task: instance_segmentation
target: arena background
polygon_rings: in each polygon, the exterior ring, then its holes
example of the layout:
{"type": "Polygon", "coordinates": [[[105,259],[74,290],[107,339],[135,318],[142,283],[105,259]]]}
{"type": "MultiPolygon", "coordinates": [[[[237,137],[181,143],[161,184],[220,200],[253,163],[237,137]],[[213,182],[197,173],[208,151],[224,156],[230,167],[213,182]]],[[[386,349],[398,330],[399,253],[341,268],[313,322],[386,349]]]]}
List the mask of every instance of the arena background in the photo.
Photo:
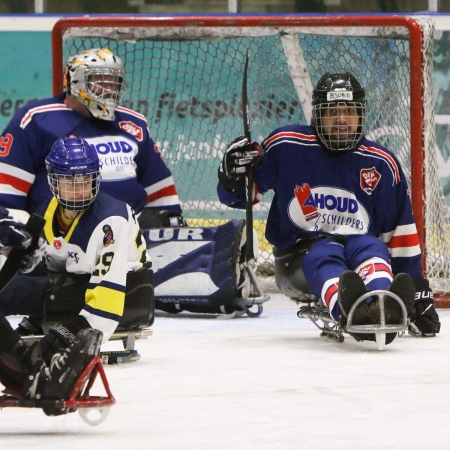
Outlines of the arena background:
{"type": "MultiPolygon", "coordinates": [[[[52,96],[51,77],[51,30],[54,23],[62,16],[54,15],[9,15],[0,15],[0,127],[2,131],[13,115],[16,109],[34,100],[52,96]]],[[[436,24],[434,59],[434,92],[436,111],[435,117],[438,151],[439,178],[448,204],[450,207],[450,14],[436,14],[430,13],[436,24]]],[[[151,133],[157,141],[158,132],[157,124],[149,123],[151,133]]],[[[136,105],[130,104],[133,108],[138,109],[136,105]]]]}

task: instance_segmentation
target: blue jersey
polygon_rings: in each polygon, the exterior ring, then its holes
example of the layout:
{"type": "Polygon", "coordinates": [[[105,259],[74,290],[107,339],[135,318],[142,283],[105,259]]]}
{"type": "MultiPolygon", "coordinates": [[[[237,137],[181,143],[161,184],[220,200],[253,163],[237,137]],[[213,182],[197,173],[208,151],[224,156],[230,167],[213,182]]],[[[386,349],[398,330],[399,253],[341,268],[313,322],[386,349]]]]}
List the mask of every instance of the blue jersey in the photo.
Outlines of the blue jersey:
{"type": "MultiPolygon", "coordinates": [[[[262,144],[264,154],[262,163],[254,168],[255,202],[268,190],[274,190],[274,196],[267,220],[266,237],[270,243],[280,249],[287,249],[300,239],[323,235],[337,236],[368,235],[380,238],[389,247],[393,272],[406,272],[414,278],[422,278],[420,245],[411,205],[410,194],[404,174],[396,157],[381,145],[363,138],[353,150],[340,153],[326,150],[321,146],[312,126],[290,125],[275,130],[262,144]]],[[[228,192],[219,183],[218,190],[219,198],[226,205],[237,208],[245,208],[245,191],[228,192]]]]}
{"type": "Polygon", "coordinates": [[[86,318],[91,326],[103,332],[103,342],[106,342],[115,330],[123,314],[127,273],[145,268],[150,268],[151,264],[146,255],[146,242],[142,236],[133,211],[127,204],[100,192],[89,209],[78,214],[65,236],[61,236],[57,231],[58,227],[53,227],[58,206],[57,198],[52,198],[50,202],[41,206],[37,212],[46,219],[44,233],[46,240],[45,261],[48,271],[63,273],[89,274],[90,278],[85,297],[85,306],[80,313],[86,318]]]}
{"type": "Polygon", "coordinates": [[[82,137],[95,147],[102,165],[102,181],[100,190],[127,203],[138,213],[145,207],[165,208],[181,214],[178,196],[171,173],[162,158],[150,135],[145,117],[131,110],[119,106],[116,110],[114,122],[85,117],[64,104],[65,93],[55,97],[35,102],[18,110],[0,137],[0,205],[6,207],[34,212],[43,201],[49,201],[52,195],[48,186],[45,159],[52,145],[58,138],[73,135],[82,137]]]}

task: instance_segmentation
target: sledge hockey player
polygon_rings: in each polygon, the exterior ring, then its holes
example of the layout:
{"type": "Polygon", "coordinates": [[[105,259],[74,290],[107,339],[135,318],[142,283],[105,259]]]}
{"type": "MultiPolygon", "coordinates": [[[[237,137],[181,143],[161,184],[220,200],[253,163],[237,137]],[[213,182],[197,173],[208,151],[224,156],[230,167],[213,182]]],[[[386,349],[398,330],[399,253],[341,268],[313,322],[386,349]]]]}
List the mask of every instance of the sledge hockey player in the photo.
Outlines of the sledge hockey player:
{"type": "MultiPolygon", "coordinates": [[[[253,172],[254,204],[271,188],[275,193],[267,220],[266,237],[274,247],[276,282],[281,291],[295,301],[309,294],[321,299],[335,322],[341,320],[345,329],[346,319],[352,305],[367,291],[388,290],[402,298],[408,313],[410,333],[416,336],[433,336],[440,331],[439,317],[433,306],[433,295],[428,282],[422,275],[421,252],[406,180],[397,158],[386,148],[365,138],[364,133],[366,110],[365,90],[351,73],[326,74],[319,81],[313,92],[311,126],[289,125],[276,129],[261,144],[239,137],[229,145],[219,169],[218,196],[224,204],[237,208],[245,208],[244,173],[250,165],[253,172]]],[[[357,307],[353,317],[353,324],[369,325],[380,323],[380,308],[378,299],[374,295],[357,307]]],[[[386,324],[399,323],[402,316],[401,305],[391,298],[385,302],[386,324]]],[[[375,335],[371,333],[353,336],[359,340],[375,340],[375,335]]],[[[385,344],[391,343],[397,333],[388,333],[385,344]]]]}
{"type": "MultiPolygon", "coordinates": [[[[106,342],[114,332],[124,312],[125,295],[129,272],[150,271],[151,263],[147,260],[145,243],[132,208],[127,204],[99,191],[100,181],[100,162],[95,148],[82,138],[70,136],[56,140],[46,158],[48,181],[53,197],[37,211],[45,219],[44,236],[47,243],[44,258],[47,274],[27,278],[35,279],[34,292],[23,293],[20,299],[12,297],[9,302],[3,302],[0,306],[6,315],[19,314],[32,316],[24,318],[18,328],[19,334],[40,334],[40,320],[43,313],[45,292],[51,287],[63,291],[61,303],[68,294],[71,301],[83,305],[80,311],[61,321],[52,328],[44,341],[49,345],[42,349],[42,356],[48,364],[54,353],[67,348],[74,342],[79,331],[88,328],[100,330],[103,335],[102,343],[106,342]]],[[[13,282],[20,278],[15,276],[13,282]]]]}
{"type": "MultiPolygon", "coordinates": [[[[40,342],[36,342],[29,346],[25,343],[2,314],[0,314],[0,381],[6,388],[4,392],[15,397],[34,399],[65,399],[70,393],[76,380],[92,357],[98,353],[101,339],[101,332],[90,329],[80,331],[72,344],[62,352],[53,355],[49,365],[45,364],[41,356],[41,349],[46,349],[50,337],[46,336],[40,342]],[[65,378],[60,376],[66,372],[65,378]]],[[[39,240],[39,246],[32,246],[32,237],[23,224],[12,220],[7,210],[0,207],[0,249],[3,254],[9,254],[11,249],[19,249],[24,250],[22,258],[19,262],[20,270],[26,272],[31,270],[39,261],[43,251],[43,240],[39,240]]],[[[4,273],[0,271],[0,280],[3,286],[4,273]]]]}
{"type": "Polygon", "coordinates": [[[73,135],[86,139],[96,150],[102,164],[102,180],[101,191],[129,204],[138,215],[141,228],[166,227],[184,225],[178,195],[170,172],[149,133],[147,121],[143,115],[119,105],[125,90],[125,73],[121,59],[106,48],[94,48],[74,55],[68,59],[64,77],[64,92],[54,97],[41,100],[27,105],[16,112],[0,138],[0,175],[4,181],[0,184],[0,205],[4,207],[35,212],[41,203],[50,199],[52,195],[48,186],[45,165],[45,159],[55,141],[61,137],[73,135]]]}

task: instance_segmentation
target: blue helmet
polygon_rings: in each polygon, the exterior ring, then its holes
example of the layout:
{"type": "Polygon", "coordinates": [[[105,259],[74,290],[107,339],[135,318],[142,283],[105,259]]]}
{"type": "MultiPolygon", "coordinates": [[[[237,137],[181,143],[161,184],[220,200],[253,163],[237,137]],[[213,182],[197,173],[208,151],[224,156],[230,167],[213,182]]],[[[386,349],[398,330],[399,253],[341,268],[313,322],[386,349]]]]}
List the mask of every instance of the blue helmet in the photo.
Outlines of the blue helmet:
{"type": "Polygon", "coordinates": [[[57,140],[52,146],[45,160],[48,176],[48,181],[52,192],[59,202],[65,209],[73,211],[82,211],[87,209],[95,199],[98,193],[100,180],[100,163],[96,150],[85,140],[81,138],[73,136],[69,136],[57,140]]]}

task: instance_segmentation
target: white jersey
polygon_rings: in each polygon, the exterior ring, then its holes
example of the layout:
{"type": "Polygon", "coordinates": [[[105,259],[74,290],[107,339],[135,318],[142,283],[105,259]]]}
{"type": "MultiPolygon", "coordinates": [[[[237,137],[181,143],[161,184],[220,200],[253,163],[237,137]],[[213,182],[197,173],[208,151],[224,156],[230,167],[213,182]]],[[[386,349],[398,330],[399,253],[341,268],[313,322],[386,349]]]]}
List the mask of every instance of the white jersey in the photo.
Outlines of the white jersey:
{"type": "Polygon", "coordinates": [[[86,289],[85,306],[80,313],[84,316],[92,327],[103,332],[103,342],[107,341],[115,330],[123,314],[127,273],[152,266],[146,257],[146,244],[142,236],[133,211],[130,206],[103,193],[99,194],[89,209],[79,214],[64,237],[55,232],[58,227],[54,226],[58,204],[54,197],[42,212],[46,222],[44,229],[47,245],[45,259],[47,269],[52,272],[80,274],[91,274],[87,291],[86,289]]]}

